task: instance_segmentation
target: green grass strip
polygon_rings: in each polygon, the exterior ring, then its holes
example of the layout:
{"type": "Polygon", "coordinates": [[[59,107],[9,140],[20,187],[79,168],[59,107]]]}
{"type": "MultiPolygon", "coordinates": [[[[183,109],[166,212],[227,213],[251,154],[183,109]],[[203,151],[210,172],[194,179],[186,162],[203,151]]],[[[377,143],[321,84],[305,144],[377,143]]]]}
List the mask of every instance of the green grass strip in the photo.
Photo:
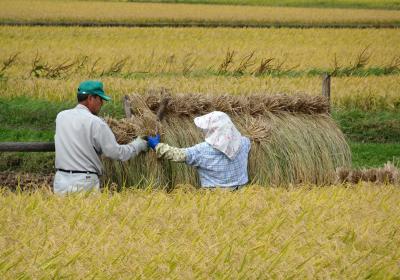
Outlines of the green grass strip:
{"type": "Polygon", "coordinates": [[[352,153],[352,161],[354,167],[380,167],[384,164],[389,161],[394,162],[395,165],[400,166],[400,143],[368,143],[350,142],[350,145],[352,153]]]}
{"type": "Polygon", "coordinates": [[[49,129],[45,130],[38,128],[27,129],[15,128],[0,128],[0,141],[7,142],[27,142],[34,141],[32,142],[39,141],[50,142],[54,141],[54,129],[49,129]]]}
{"type": "MultiPolygon", "coordinates": [[[[50,102],[45,100],[35,99],[24,97],[16,97],[18,98],[10,99],[0,98],[0,122],[2,126],[0,129],[0,141],[52,141],[54,134],[56,116],[60,111],[74,107],[77,104],[73,102],[50,102]]],[[[117,118],[123,117],[123,110],[121,102],[107,102],[103,107],[101,113],[102,116],[111,116],[117,118]]]]}
{"type": "Polygon", "coordinates": [[[400,113],[397,111],[393,111],[367,112],[359,110],[353,110],[349,111],[345,110],[341,110],[332,112],[334,118],[337,122],[345,134],[351,141],[360,142],[387,143],[400,143],[400,113]]]}

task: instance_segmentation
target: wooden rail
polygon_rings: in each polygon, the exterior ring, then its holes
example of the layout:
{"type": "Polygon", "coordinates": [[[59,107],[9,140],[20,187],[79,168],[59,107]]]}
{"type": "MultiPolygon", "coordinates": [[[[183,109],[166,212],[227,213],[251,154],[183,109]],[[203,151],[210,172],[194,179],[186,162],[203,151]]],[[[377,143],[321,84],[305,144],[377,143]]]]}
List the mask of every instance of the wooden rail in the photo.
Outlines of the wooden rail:
{"type": "Polygon", "coordinates": [[[54,152],[55,150],[55,146],[54,142],[0,142],[0,152],[54,152]]]}

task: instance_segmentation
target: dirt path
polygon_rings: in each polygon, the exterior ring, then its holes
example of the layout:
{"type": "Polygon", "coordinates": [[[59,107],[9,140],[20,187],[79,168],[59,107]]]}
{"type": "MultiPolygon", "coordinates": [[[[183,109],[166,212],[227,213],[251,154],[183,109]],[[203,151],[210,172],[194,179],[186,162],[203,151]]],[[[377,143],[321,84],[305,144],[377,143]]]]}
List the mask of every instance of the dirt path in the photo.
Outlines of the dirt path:
{"type": "Polygon", "coordinates": [[[53,183],[54,174],[37,174],[31,173],[9,172],[0,172],[0,187],[5,187],[10,189],[15,190],[19,188],[23,190],[35,189],[41,187],[51,187],[53,183]]]}

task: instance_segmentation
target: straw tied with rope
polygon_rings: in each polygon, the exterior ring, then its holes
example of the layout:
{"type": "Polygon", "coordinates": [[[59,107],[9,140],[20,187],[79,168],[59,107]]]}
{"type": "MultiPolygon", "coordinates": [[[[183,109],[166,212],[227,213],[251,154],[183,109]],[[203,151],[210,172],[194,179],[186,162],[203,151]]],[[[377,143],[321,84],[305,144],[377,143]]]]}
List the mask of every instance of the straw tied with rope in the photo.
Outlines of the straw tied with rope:
{"type": "MultiPolygon", "coordinates": [[[[298,95],[294,96],[257,94],[247,95],[178,94],[172,95],[161,92],[151,92],[143,94],[133,94],[128,97],[131,105],[129,109],[130,117],[120,120],[108,118],[107,121],[116,136],[118,142],[122,144],[139,135],[153,135],[159,131],[163,142],[176,147],[191,147],[204,139],[202,134],[193,122],[194,118],[216,110],[227,113],[241,134],[249,138],[252,142],[249,158],[249,183],[267,185],[282,185],[303,183],[328,184],[336,182],[336,169],[340,167],[351,168],[351,153],[344,136],[329,114],[329,104],[326,98],[322,96],[298,95]],[[157,122],[156,114],[166,96],[169,100],[165,108],[166,119],[157,122]]],[[[198,185],[200,179],[191,169],[181,164],[168,163],[163,160],[158,160],[151,152],[136,159],[118,165],[105,163],[108,179],[124,184],[140,185],[152,184],[173,186],[180,183],[198,185]]]]}
{"type": "Polygon", "coordinates": [[[141,135],[154,135],[159,130],[163,131],[161,122],[166,114],[169,118],[183,118],[194,117],[214,111],[219,111],[224,112],[234,118],[238,117],[243,119],[246,125],[247,129],[244,134],[254,141],[259,141],[267,139],[271,127],[270,123],[262,121],[263,117],[267,117],[272,114],[277,114],[285,112],[295,114],[304,114],[308,115],[325,114],[329,113],[329,104],[325,98],[321,96],[297,95],[299,96],[254,94],[248,96],[220,95],[194,94],[167,95],[164,93],[152,93],[145,95],[134,94],[125,97],[131,105],[130,112],[130,117],[119,120],[108,118],[105,119],[111,127],[116,136],[117,140],[120,144],[124,144],[131,140],[133,137],[141,135]]]}

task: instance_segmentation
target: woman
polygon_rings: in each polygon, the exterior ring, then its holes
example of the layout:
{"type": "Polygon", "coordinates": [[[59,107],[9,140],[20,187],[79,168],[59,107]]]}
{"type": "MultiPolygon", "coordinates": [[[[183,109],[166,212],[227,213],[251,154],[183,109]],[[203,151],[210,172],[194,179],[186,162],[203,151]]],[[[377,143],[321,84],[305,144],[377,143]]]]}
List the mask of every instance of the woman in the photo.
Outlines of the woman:
{"type": "Polygon", "coordinates": [[[226,113],[215,111],[205,115],[195,118],[194,124],[204,132],[205,141],[189,148],[180,148],[172,147],[164,143],[160,143],[160,134],[153,137],[148,137],[148,144],[156,153],[159,158],[165,158],[177,162],[185,162],[189,165],[196,167],[200,178],[201,186],[205,188],[213,188],[217,187],[233,189],[238,189],[248,182],[248,174],[247,170],[248,162],[248,155],[250,150],[251,144],[249,139],[241,135],[226,113]]]}

